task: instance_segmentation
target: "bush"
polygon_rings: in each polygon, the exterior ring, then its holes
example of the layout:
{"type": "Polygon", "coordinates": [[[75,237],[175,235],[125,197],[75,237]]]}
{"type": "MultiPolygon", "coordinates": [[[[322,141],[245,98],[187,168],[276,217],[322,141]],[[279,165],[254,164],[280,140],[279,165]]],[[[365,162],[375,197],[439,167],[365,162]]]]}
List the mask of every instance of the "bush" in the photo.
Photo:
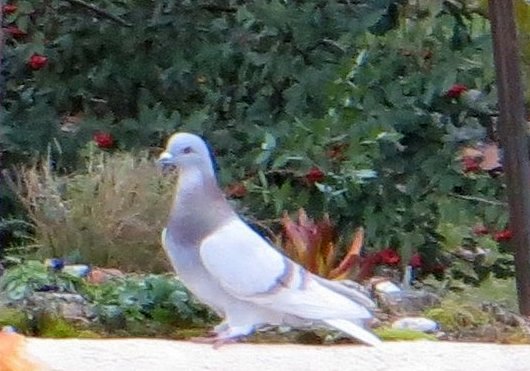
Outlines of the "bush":
{"type": "MultiPolygon", "coordinates": [[[[312,217],[328,212],[342,230],[352,230],[352,226],[364,225],[368,247],[378,249],[390,246],[401,249],[405,263],[415,250],[420,250],[428,264],[437,264],[441,250],[450,252],[470,238],[474,244],[486,242],[495,258],[506,258],[504,246],[472,236],[470,227],[478,221],[497,231],[506,227],[505,207],[491,200],[504,198],[502,176],[493,179],[486,173],[467,173],[460,167],[457,154],[460,146],[479,141],[496,141],[492,110],[496,98],[489,26],[486,19],[470,11],[463,2],[447,1],[412,5],[405,1],[376,1],[234,2],[182,2],[106,1],[98,5],[109,14],[72,6],[72,2],[44,2],[25,0],[7,19],[28,35],[10,35],[6,50],[7,79],[0,142],[6,149],[7,163],[47,152],[56,170],[70,172],[80,165],[79,149],[85,146],[97,131],[112,135],[112,149],[157,148],[169,133],[180,130],[204,134],[212,143],[221,164],[220,181],[245,190],[238,207],[250,217],[274,224],[283,211],[304,207],[312,217]],[[485,94],[479,101],[448,94],[454,84],[464,84],[485,94]]],[[[100,213],[106,224],[89,227],[79,221],[72,225],[89,230],[87,240],[74,238],[60,244],[70,251],[82,246],[85,253],[98,244],[109,246],[89,258],[115,265],[122,250],[117,248],[105,227],[122,228],[100,213]]],[[[125,220],[127,214],[120,207],[113,220],[125,220]]],[[[137,215],[129,198],[122,205],[133,208],[127,215],[137,215]]],[[[61,213],[61,205],[54,201],[50,211],[61,213]]],[[[470,270],[475,282],[484,275],[470,270]]]]}
{"type": "Polygon", "coordinates": [[[138,271],[164,271],[169,267],[160,245],[160,233],[166,222],[173,191],[175,178],[171,176],[163,177],[152,160],[145,155],[135,156],[128,153],[118,153],[112,156],[91,147],[91,151],[88,156],[84,171],[67,176],[56,175],[45,165],[24,168],[19,171],[20,177],[15,186],[22,202],[35,226],[34,251],[39,258],[64,257],[71,261],[138,271]]]}

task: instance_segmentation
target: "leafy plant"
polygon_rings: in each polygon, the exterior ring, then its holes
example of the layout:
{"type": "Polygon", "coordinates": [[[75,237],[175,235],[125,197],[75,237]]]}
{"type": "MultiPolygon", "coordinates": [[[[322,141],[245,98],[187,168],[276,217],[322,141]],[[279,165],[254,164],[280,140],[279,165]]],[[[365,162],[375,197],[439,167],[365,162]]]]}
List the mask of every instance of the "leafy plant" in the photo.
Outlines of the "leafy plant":
{"type": "MultiPolygon", "coordinates": [[[[5,151],[5,163],[15,163],[48,154],[53,177],[79,169],[78,180],[83,172],[83,154],[78,151],[92,141],[106,151],[159,147],[169,133],[179,130],[204,134],[211,142],[220,164],[219,178],[222,184],[243,184],[234,203],[250,218],[274,228],[283,211],[293,212],[303,206],[313,218],[328,213],[337,224],[338,235],[349,234],[354,226],[363,225],[367,247],[376,251],[392,246],[401,253],[403,265],[418,250],[426,265],[436,266],[443,255],[452,253],[477,221],[499,231],[506,228],[503,175],[463,170],[458,153],[462,146],[496,140],[494,119],[496,96],[489,24],[476,2],[448,1],[411,2],[391,1],[224,2],[222,7],[199,2],[143,1],[105,1],[98,5],[104,12],[74,7],[68,2],[19,1],[19,9],[5,17],[9,35],[6,45],[4,63],[6,78],[0,141],[5,151]],[[456,94],[455,85],[480,94],[456,94]]],[[[46,241],[46,232],[36,238],[41,249],[61,254],[81,250],[84,258],[128,269],[136,268],[121,254],[134,248],[139,261],[147,261],[153,255],[140,253],[144,248],[116,241],[107,229],[120,230],[114,221],[122,219],[102,207],[93,215],[104,224],[94,226],[94,220],[67,224],[78,229],[67,242],[46,241]]],[[[488,276],[454,266],[454,275],[477,282],[488,276]]],[[[511,264],[501,243],[491,246],[503,269],[511,264]]],[[[53,203],[50,212],[63,212],[53,203]]]]}
{"type": "MultiPolygon", "coordinates": [[[[102,284],[91,284],[84,280],[66,273],[57,272],[36,261],[28,261],[9,268],[0,280],[0,288],[2,303],[15,305],[23,299],[30,297],[35,291],[44,291],[78,293],[84,297],[96,312],[99,322],[110,330],[126,329],[139,323],[149,323],[172,327],[183,327],[188,328],[202,325],[214,319],[214,315],[205,307],[199,303],[173,275],[143,275],[126,276],[122,278],[116,277],[102,284]]],[[[63,319],[47,316],[39,316],[36,320],[35,326],[37,330],[54,337],[69,336],[80,329],[66,324],[63,319]]],[[[27,317],[19,318],[10,310],[0,311],[0,324],[19,326],[29,326],[27,317]]]]}
{"type": "Polygon", "coordinates": [[[65,292],[75,292],[78,281],[75,277],[65,274],[52,272],[46,265],[38,261],[30,260],[6,270],[6,271],[0,278],[0,293],[9,301],[17,301],[26,298],[35,291],[46,291],[51,290],[65,292]]]}
{"type": "Polygon", "coordinates": [[[328,215],[316,223],[308,217],[304,209],[299,209],[296,223],[285,213],[281,221],[283,229],[281,246],[291,258],[298,262],[311,272],[330,279],[343,279],[350,276],[352,271],[358,262],[363,240],[363,231],[360,227],[354,235],[352,242],[344,257],[339,260],[337,255],[340,250],[336,245],[337,241],[336,233],[328,215]]]}
{"type": "Polygon", "coordinates": [[[388,341],[406,341],[425,340],[434,341],[438,340],[435,335],[423,333],[423,332],[411,330],[401,329],[396,329],[384,327],[374,329],[374,333],[378,336],[383,340],[388,341]]]}
{"type": "Polygon", "coordinates": [[[90,302],[94,304],[97,311],[103,322],[112,322],[121,317],[125,321],[141,322],[145,320],[168,324],[191,326],[201,324],[213,319],[212,314],[194,298],[174,276],[165,275],[159,276],[153,275],[128,277],[124,279],[114,279],[101,285],[85,286],[83,293],[90,302]]]}
{"type": "Polygon", "coordinates": [[[492,321],[492,319],[489,315],[473,305],[458,303],[450,300],[446,300],[438,307],[429,309],[425,312],[425,316],[439,323],[442,329],[446,331],[455,331],[480,326],[492,321]]]}

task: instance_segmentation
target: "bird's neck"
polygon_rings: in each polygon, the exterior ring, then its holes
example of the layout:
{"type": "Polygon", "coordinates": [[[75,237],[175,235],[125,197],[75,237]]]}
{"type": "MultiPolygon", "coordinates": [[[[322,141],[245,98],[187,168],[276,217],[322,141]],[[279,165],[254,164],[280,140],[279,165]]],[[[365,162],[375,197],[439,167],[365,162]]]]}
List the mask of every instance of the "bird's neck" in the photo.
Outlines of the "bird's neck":
{"type": "Polygon", "coordinates": [[[211,197],[215,198],[222,197],[222,193],[216,181],[214,174],[206,173],[195,167],[183,168],[179,171],[178,181],[176,188],[176,194],[175,201],[189,203],[194,202],[196,198],[206,198],[211,197]]]}
{"type": "MultiPolygon", "coordinates": [[[[183,236],[190,240],[185,242],[194,243],[201,240],[216,229],[231,219],[236,214],[227,202],[213,175],[196,168],[185,168],[180,170],[168,226],[170,231],[181,231],[183,236]]],[[[181,238],[178,236],[173,236],[173,238],[181,238]]]]}

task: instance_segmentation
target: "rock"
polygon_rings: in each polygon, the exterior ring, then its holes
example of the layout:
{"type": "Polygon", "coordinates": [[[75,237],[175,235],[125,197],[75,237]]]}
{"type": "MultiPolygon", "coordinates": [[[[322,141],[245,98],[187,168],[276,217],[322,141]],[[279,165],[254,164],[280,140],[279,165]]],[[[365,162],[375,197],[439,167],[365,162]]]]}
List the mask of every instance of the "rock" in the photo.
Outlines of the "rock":
{"type": "Polygon", "coordinates": [[[406,315],[410,316],[420,314],[424,309],[438,305],[440,303],[440,299],[436,294],[423,290],[408,289],[404,290],[394,283],[387,280],[380,280],[373,283],[373,291],[381,310],[384,312],[401,316],[406,315]]]}
{"type": "Polygon", "coordinates": [[[481,306],[482,310],[494,316],[497,321],[506,325],[514,327],[528,328],[530,325],[529,321],[523,317],[507,309],[496,303],[484,302],[481,306]]]}
{"type": "Polygon", "coordinates": [[[412,330],[421,332],[428,333],[436,332],[439,328],[438,323],[430,319],[423,317],[404,317],[393,322],[391,327],[395,329],[408,330],[412,330]]]}
{"type": "Polygon", "coordinates": [[[62,272],[66,273],[75,277],[85,277],[90,273],[91,269],[88,265],[80,264],[76,264],[74,265],[66,265],[62,268],[62,272]]]}
{"type": "Polygon", "coordinates": [[[36,292],[16,306],[22,306],[22,309],[30,313],[41,314],[46,314],[63,318],[68,321],[88,323],[93,321],[96,317],[95,311],[85,298],[78,294],[69,293],[47,292],[36,292]]]}
{"type": "Polygon", "coordinates": [[[117,269],[101,268],[93,268],[91,272],[87,275],[87,282],[94,284],[101,284],[106,282],[113,278],[124,277],[125,275],[123,272],[117,269]]]}

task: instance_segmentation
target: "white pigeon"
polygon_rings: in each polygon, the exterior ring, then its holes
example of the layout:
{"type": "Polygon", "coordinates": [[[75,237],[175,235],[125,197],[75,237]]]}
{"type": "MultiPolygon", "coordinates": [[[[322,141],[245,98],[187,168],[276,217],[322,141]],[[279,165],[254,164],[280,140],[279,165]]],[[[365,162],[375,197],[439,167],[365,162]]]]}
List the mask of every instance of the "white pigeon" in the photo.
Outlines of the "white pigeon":
{"type": "Polygon", "coordinates": [[[217,182],[208,147],[200,137],[189,133],[176,133],[169,139],[165,151],[159,156],[159,164],[175,166],[179,172],[176,190],[167,226],[162,233],[162,244],[180,280],[198,299],[213,309],[223,320],[213,331],[212,343],[219,345],[242,338],[267,325],[287,325],[295,327],[324,324],[339,330],[369,345],[376,345],[381,342],[375,335],[363,328],[363,322],[372,317],[369,308],[373,308],[373,302],[362,293],[337,281],[331,281],[312,274],[277,250],[240,219],[225,198],[217,182]]]}

